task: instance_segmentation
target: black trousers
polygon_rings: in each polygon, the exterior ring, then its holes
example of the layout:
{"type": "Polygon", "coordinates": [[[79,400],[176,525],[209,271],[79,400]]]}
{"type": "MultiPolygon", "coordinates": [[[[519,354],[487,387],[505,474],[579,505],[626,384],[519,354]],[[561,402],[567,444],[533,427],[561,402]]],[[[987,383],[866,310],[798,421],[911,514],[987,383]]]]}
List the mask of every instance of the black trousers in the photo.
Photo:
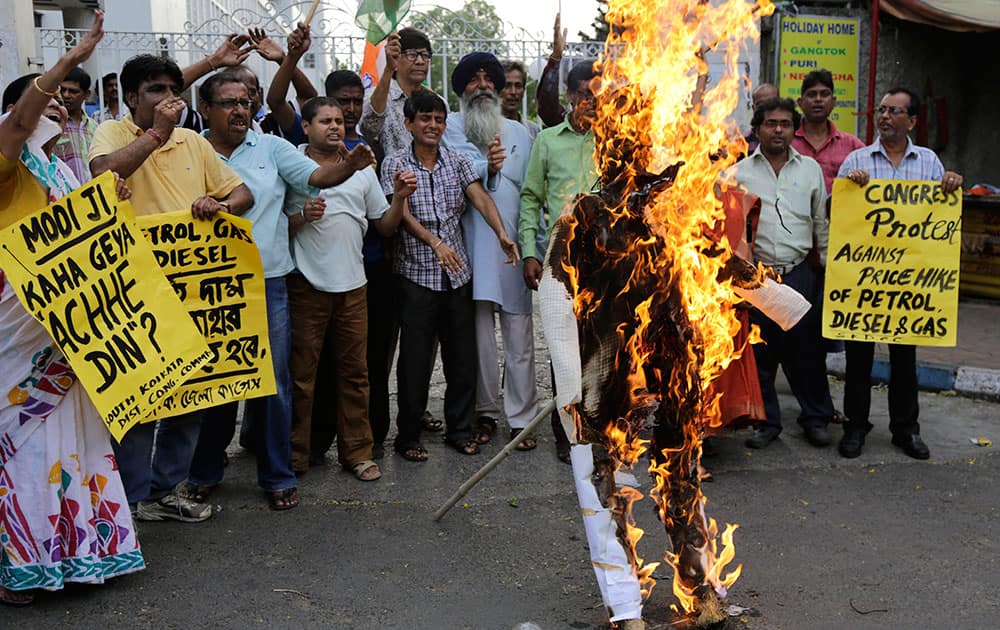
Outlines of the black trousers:
{"type": "Polygon", "coordinates": [[[783,283],[798,291],[813,305],[804,317],[787,332],[756,309],[751,311],[751,322],[759,326],[764,343],[753,344],[761,389],[767,418],[761,429],[781,431],[781,413],[775,383],[778,367],[781,367],[801,409],[798,421],[801,426],[827,426],[833,414],[833,406],[826,373],[825,348],[821,334],[821,271],[804,261],[782,277],[783,283]]]}
{"type": "MultiPolygon", "coordinates": [[[[919,422],[918,382],[916,367],[916,347],[912,345],[888,344],[890,359],[890,372],[888,395],[890,423],[889,428],[893,435],[919,434],[919,422]]],[[[875,344],[871,342],[846,341],[846,369],[844,403],[844,413],[848,420],[844,431],[859,431],[867,433],[873,426],[869,421],[871,398],[871,375],[875,344]]]]}
{"type": "Polygon", "coordinates": [[[432,369],[430,359],[434,350],[435,336],[439,340],[441,357],[446,383],[444,410],[446,429],[445,439],[451,443],[462,443],[470,438],[475,399],[477,359],[474,333],[474,310],[470,282],[461,287],[443,291],[432,291],[400,276],[396,276],[399,311],[399,354],[397,366],[398,433],[395,444],[402,448],[419,440],[423,426],[422,416],[427,406],[432,369]]]}

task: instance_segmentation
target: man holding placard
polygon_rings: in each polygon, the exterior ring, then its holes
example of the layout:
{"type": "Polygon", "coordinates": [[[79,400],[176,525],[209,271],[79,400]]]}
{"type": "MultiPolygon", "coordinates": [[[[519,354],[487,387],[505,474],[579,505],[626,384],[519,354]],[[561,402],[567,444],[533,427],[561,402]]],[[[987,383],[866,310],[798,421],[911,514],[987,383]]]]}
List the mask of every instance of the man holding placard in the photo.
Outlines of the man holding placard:
{"type": "MultiPolygon", "coordinates": [[[[866,186],[870,179],[940,181],[941,194],[948,196],[961,188],[963,178],[955,172],[946,171],[936,154],[928,148],[915,146],[907,135],[916,125],[919,108],[919,97],[906,88],[893,88],[885,95],[876,111],[879,136],[872,145],[856,150],[846,157],[838,173],[838,178],[847,178],[859,186],[866,186]]],[[[919,436],[919,411],[915,345],[889,343],[890,356],[889,409],[892,443],[909,456],[918,459],[929,459],[929,449],[919,436]]],[[[847,340],[844,412],[848,419],[838,450],[845,458],[855,458],[861,454],[866,436],[873,426],[869,421],[871,398],[871,372],[874,354],[874,342],[847,340]]]]}
{"type": "MultiPolygon", "coordinates": [[[[133,205],[137,214],[153,214],[190,208],[194,218],[210,218],[223,209],[240,215],[253,204],[253,196],[237,175],[218,158],[211,144],[195,132],[178,127],[185,105],[179,96],[184,80],[180,68],[168,58],[145,54],[134,57],[125,63],[120,76],[124,100],[131,113],[120,121],[106,121],[99,126],[90,149],[90,169],[96,175],[110,169],[120,174],[133,190],[133,205]]],[[[155,422],[139,424],[128,432],[115,451],[130,504],[139,520],[174,520],[193,522],[206,520],[212,516],[212,505],[195,503],[177,495],[173,488],[186,478],[200,430],[202,411],[197,411],[155,422]]]]}

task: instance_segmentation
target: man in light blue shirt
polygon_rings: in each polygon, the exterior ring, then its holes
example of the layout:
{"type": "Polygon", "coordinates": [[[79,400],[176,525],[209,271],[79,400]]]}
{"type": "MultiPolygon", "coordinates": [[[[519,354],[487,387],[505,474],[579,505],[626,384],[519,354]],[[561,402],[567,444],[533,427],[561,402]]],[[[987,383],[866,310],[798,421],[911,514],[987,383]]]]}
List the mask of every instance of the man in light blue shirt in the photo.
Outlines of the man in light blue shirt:
{"type": "MultiPolygon", "coordinates": [[[[915,146],[907,136],[916,124],[920,101],[916,94],[904,88],[893,88],[885,95],[876,111],[879,136],[873,144],[850,153],[841,165],[838,176],[849,179],[860,186],[865,186],[870,179],[940,181],[942,191],[946,196],[961,189],[963,178],[957,173],[945,170],[937,155],[928,148],[915,146]]],[[[916,364],[916,346],[907,344],[888,344],[891,373],[888,390],[891,442],[907,455],[916,459],[929,459],[929,449],[920,437],[918,391],[916,364]]],[[[874,342],[845,341],[846,354],[844,412],[848,419],[838,449],[843,458],[855,458],[861,454],[866,436],[873,426],[869,421],[871,397],[871,372],[874,354],[874,342]]]]}
{"type": "MultiPolygon", "coordinates": [[[[299,500],[294,473],[291,468],[291,379],[289,374],[290,332],[286,277],[295,267],[289,251],[288,220],[283,210],[287,187],[309,196],[316,196],[318,189],[338,185],[355,172],[373,163],[371,151],[364,145],[349,153],[336,165],[320,167],[283,139],[251,130],[251,104],[246,86],[237,74],[223,72],[209,77],[200,88],[201,106],[209,127],[203,134],[214,147],[220,158],[242,177],[246,185],[257,194],[254,205],[242,215],[253,222],[253,236],[260,251],[264,272],[270,345],[277,387],[277,395],[247,401],[248,414],[255,425],[254,446],[258,461],[258,482],[269,494],[271,508],[279,510],[295,507],[299,500]]],[[[232,438],[235,426],[235,403],[209,410],[213,417],[205,420],[185,490],[194,500],[204,500],[212,489],[222,480],[226,447],[232,438]]]]}

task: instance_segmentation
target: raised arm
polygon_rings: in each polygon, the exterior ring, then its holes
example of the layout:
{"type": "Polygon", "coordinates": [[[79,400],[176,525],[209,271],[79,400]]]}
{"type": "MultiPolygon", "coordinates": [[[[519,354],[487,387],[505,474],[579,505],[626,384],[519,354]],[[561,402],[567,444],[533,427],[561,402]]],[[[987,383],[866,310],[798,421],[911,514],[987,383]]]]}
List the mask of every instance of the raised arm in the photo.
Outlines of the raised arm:
{"type": "Polygon", "coordinates": [[[375,165],[375,157],[368,145],[358,144],[351,151],[341,148],[341,154],[344,159],[334,164],[327,164],[319,167],[311,174],[308,181],[309,185],[318,188],[327,188],[341,184],[356,172],[375,165]]]}
{"type": "Polygon", "coordinates": [[[553,38],[553,50],[544,69],[536,89],[536,104],[539,117],[547,128],[561,123],[566,114],[565,110],[559,102],[559,69],[565,46],[567,31],[561,27],[561,17],[557,12],[555,20],[553,38]]]}
{"type": "Polygon", "coordinates": [[[359,130],[364,137],[377,142],[380,138],[387,106],[389,90],[401,51],[399,34],[392,32],[387,39],[384,47],[385,57],[385,66],[377,84],[367,98],[359,124],[359,130]]]}
{"type": "MultiPolygon", "coordinates": [[[[106,170],[114,171],[124,178],[130,177],[154,151],[160,147],[170,136],[180,121],[183,110],[183,102],[178,96],[174,95],[163,99],[155,106],[153,124],[148,131],[134,140],[126,146],[106,155],[95,157],[90,163],[91,172],[95,177],[106,170]]],[[[102,132],[100,126],[95,136],[95,144],[99,143],[99,137],[102,132]]]]}
{"type": "Polygon", "coordinates": [[[235,66],[241,64],[250,54],[254,48],[253,44],[246,45],[251,41],[247,35],[233,33],[229,35],[216,51],[182,70],[184,81],[182,89],[186,89],[201,77],[209,73],[222,68],[235,66]]]}
{"type": "Polygon", "coordinates": [[[311,44],[311,38],[309,26],[300,23],[288,37],[288,52],[284,57],[277,72],[272,80],[267,95],[267,104],[282,130],[287,132],[295,123],[295,110],[286,102],[289,86],[296,71],[296,67],[300,59],[308,50],[311,44]]]}
{"type": "MultiPolygon", "coordinates": [[[[280,66],[286,56],[284,50],[266,34],[265,30],[258,28],[252,28],[247,32],[250,40],[256,48],[258,54],[263,58],[275,62],[280,66]]],[[[296,91],[296,99],[300,107],[308,100],[318,95],[317,89],[297,65],[290,80],[296,91]]]]}
{"type": "Polygon", "coordinates": [[[104,12],[96,9],[94,22],[89,32],[48,71],[35,79],[19,97],[10,114],[0,125],[0,151],[6,159],[14,160],[18,159],[24,144],[37,127],[39,121],[50,101],[59,92],[61,83],[68,72],[88,59],[103,36],[104,12]]]}

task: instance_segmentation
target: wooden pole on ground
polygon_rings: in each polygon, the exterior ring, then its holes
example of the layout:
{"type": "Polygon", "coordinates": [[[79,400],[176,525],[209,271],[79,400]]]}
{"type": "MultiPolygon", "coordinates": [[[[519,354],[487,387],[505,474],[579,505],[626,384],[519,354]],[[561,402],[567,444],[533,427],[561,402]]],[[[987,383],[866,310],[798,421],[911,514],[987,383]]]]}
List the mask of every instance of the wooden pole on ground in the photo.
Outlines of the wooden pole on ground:
{"type": "Polygon", "coordinates": [[[463,484],[449,500],[436,511],[433,517],[434,522],[440,521],[447,512],[481,480],[514,451],[516,446],[526,435],[531,435],[533,431],[555,408],[555,399],[549,401],[523,430],[508,443],[486,464],[463,484]]]}

